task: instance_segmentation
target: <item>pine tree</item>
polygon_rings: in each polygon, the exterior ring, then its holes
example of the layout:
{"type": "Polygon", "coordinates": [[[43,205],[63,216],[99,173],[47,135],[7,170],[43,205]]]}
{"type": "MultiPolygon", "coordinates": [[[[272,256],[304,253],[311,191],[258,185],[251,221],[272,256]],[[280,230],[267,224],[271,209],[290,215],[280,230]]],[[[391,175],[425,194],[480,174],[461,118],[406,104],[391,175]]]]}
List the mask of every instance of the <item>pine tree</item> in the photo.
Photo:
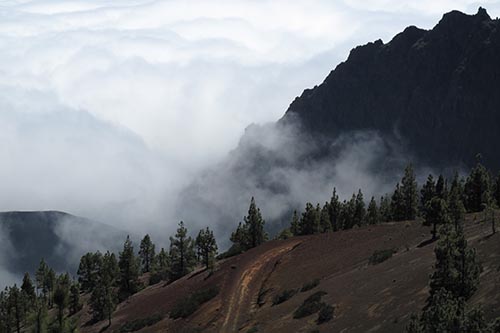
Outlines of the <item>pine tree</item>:
{"type": "Polygon", "coordinates": [[[376,202],[374,197],[372,197],[368,206],[366,219],[368,224],[371,225],[379,224],[380,222],[380,217],[376,202]]]}
{"type": "Polygon", "coordinates": [[[141,260],[142,264],[142,272],[145,273],[150,272],[151,268],[152,261],[155,255],[155,246],[151,240],[149,234],[146,234],[142,240],[140,244],[139,256],[141,260]]]}
{"type": "Polygon", "coordinates": [[[82,305],[80,301],[80,289],[79,284],[77,281],[73,281],[71,284],[69,298],[69,311],[70,315],[74,315],[75,314],[82,308],[82,305]]]}
{"type": "Polygon", "coordinates": [[[191,272],[194,267],[196,263],[196,256],[194,248],[194,242],[191,237],[187,237],[187,230],[182,221],[179,223],[179,227],[175,236],[170,238],[171,243],[170,248],[171,270],[171,276],[172,280],[178,279],[187,274],[191,272]]]}
{"type": "Polygon", "coordinates": [[[440,225],[449,223],[448,209],[446,201],[436,196],[427,204],[426,208],[426,212],[424,224],[433,226],[432,231],[431,230],[433,240],[437,239],[437,226],[440,225]]]}
{"type": "Polygon", "coordinates": [[[404,213],[404,220],[414,220],[416,217],[418,209],[418,201],[417,184],[414,173],[412,165],[410,164],[405,168],[405,172],[401,182],[401,190],[402,202],[404,213]]]}
{"type": "Polygon", "coordinates": [[[36,298],[36,295],[35,288],[31,279],[30,275],[26,272],[24,275],[23,280],[21,287],[21,291],[23,294],[24,298],[27,302],[29,304],[33,304],[36,298]]]}
{"type": "Polygon", "coordinates": [[[401,221],[405,220],[406,216],[406,208],[402,191],[399,183],[397,183],[395,190],[391,199],[391,208],[392,216],[395,221],[401,221]]]}
{"type": "Polygon", "coordinates": [[[128,235],[124,244],[122,252],[119,253],[119,259],[118,264],[120,272],[120,277],[119,281],[121,296],[122,299],[126,298],[131,295],[135,293],[139,290],[140,284],[139,280],[140,270],[140,266],[138,258],[135,255],[133,246],[129,236],[128,235]]]}
{"type": "Polygon", "coordinates": [[[78,280],[80,284],[83,291],[90,292],[96,286],[98,278],[98,273],[100,270],[102,263],[102,254],[98,251],[94,253],[87,253],[83,256],[81,258],[79,266],[77,273],[79,277],[78,280]]]}
{"type": "Polygon", "coordinates": [[[295,209],[292,216],[292,220],[290,226],[290,230],[293,235],[296,236],[301,234],[300,223],[299,217],[296,210],[295,209]]]}
{"type": "Polygon", "coordinates": [[[45,298],[42,296],[38,296],[35,302],[34,307],[35,311],[34,312],[34,332],[39,333],[46,332],[47,321],[48,317],[48,312],[45,298]]]}
{"type": "MultiPolygon", "coordinates": [[[[430,293],[419,321],[414,315],[405,331],[412,333],[429,332],[484,332],[486,325],[482,313],[479,308],[467,306],[467,302],[477,290],[481,268],[476,259],[475,251],[468,248],[462,228],[455,229],[448,221],[451,220],[445,216],[440,231],[440,239],[435,249],[436,261],[430,281],[430,293]]],[[[445,201],[436,196],[429,204],[445,201]]]]}
{"type": "Polygon", "coordinates": [[[149,283],[150,285],[155,284],[163,280],[167,280],[171,274],[170,269],[171,264],[169,255],[164,248],[161,248],[160,252],[156,255],[152,266],[151,275],[149,283]]]}
{"type": "Polygon", "coordinates": [[[353,223],[358,226],[362,226],[364,223],[366,212],[365,206],[364,199],[361,189],[359,189],[357,194],[355,198],[355,202],[354,219],[353,223]]]}
{"type": "Polygon", "coordinates": [[[252,196],[248,212],[248,216],[244,217],[245,229],[248,233],[248,241],[247,248],[252,248],[257,246],[263,243],[267,239],[267,235],[264,230],[265,221],[263,219],[261,215],[260,209],[256,206],[254,198],[252,196]]]}
{"type": "Polygon", "coordinates": [[[108,326],[111,326],[111,316],[116,307],[118,301],[114,288],[118,281],[122,292],[126,296],[130,295],[131,290],[138,287],[138,281],[134,279],[134,275],[139,273],[138,260],[133,255],[133,248],[128,235],[124,246],[124,250],[120,254],[120,262],[118,263],[114,254],[107,252],[103,257],[102,264],[98,273],[98,281],[91,294],[90,302],[93,318],[96,321],[108,319],[108,326]],[[124,289],[128,280],[128,289],[124,289]]]}
{"type": "Polygon", "coordinates": [[[336,192],[336,188],[334,188],[333,191],[332,196],[330,200],[329,207],[329,213],[333,230],[334,231],[338,231],[341,227],[339,221],[341,205],[341,203],[338,196],[336,192]]]}
{"type": "Polygon", "coordinates": [[[493,199],[495,204],[499,209],[500,207],[500,174],[499,172],[497,176],[495,179],[493,189],[493,199]]]}
{"type": "Polygon", "coordinates": [[[44,259],[42,258],[40,262],[37,270],[35,275],[36,287],[37,290],[40,290],[43,296],[46,297],[48,291],[46,288],[47,275],[49,270],[49,268],[44,259]]]}
{"type": "Polygon", "coordinates": [[[46,277],[44,284],[45,282],[45,287],[48,292],[48,302],[49,308],[52,308],[53,304],[53,295],[56,283],[56,275],[55,271],[51,268],[49,268],[46,277]]]}
{"type": "Polygon", "coordinates": [[[24,307],[23,301],[22,294],[15,283],[14,286],[9,288],[8,295],[8,306],[12,314],[14,321],[14,325],[17,333],[21,333],[21,325],[25,318],[26,314],[24,311],[25,305],[24,307]]]}
{"type": "Polygon", "coordinates": [[[448,191],[447,188],[447,183],[445,179],[442,175],[440,175],[436,183],[436,197],[437,195],[440,199],[447,200],[448,191]]]}
{"type": "Polygon", "coordinates": [[[451,219],[454,225],[456,233],[461,226],[465,216],[465,208],[463,202],[461,198],[460,190],[458,186],[452,186],[448,198],[448,205],[451,219]]]}
{"type": "Polygon", "coordinates": [[[429,175],[426,182],[423,186],[421,190],[420,203],[421,210],[424,216],[426,215],[425,210],[428,204],[432,199],[432,198],[436,196],[436,185],[433,177],[431,173],[429,175]]]}
{"type": "Polygon", "coordinates": [[[329,212],[330,210],[328,202],[327,201],[321,210],[320,215],[320,232],[325,233],[325,232],[329,232],[333,230],[331,222],[331,220],[329,212]]]}
{"type": "Polygon", "coordinates": [[[303,213],[300,221],[300,225],[301,235],[308,235],[318,233],[320,229],[320,211],[310,203],[306,203],[305,211],[303,213]]]}
{"type": "Polygon", "coordinates": [[[490,202],[490,178],[489,174],[483,165],[479,161],[476,166],[472,170],[466,181],[464,190],[466,199],[465,204],[467,211],[472,212],[478,212],[483,210],[490,202]]]}
{"type": "Polygon", "coordinates": [[[59,331],[62,332],[63,330],[64,315],[64,311],[68,304],[69,298],[70,279],[68,274],[63,274],[58,277],[55,286],[54,294],[53,299],[54,299],[54,303],[57,307],[57,317],[59,325],[59,331]]]}
{"type": "Polygon", "coordinates": [[[379,208],[380,218],[382,222],[387,222],[391,221],[392,217],[391,207],[391,203],[388,195],[383,195],[380,200],[380,204],[379,208]]]}
{"type": "Polygon", "coordinates": [[[213,269],[218,248],[216,242],[215,238],[212,231],[207,227],[204,229],[200,230],[198,235],[195,241],[195,243],[197,250],[198,256],[201,260],[202,264],[208,269],[213,269]]]}

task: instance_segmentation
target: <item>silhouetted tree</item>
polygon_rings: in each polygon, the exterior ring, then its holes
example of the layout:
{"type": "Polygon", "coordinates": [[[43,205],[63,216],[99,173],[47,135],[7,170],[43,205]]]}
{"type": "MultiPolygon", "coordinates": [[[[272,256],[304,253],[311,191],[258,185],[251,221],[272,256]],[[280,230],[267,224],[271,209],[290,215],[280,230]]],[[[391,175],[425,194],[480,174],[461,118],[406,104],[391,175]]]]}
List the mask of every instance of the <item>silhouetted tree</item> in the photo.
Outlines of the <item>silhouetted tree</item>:
{"type": "Polygon", "coordinates": [[[500,207],[500,173],[498,173],[498,174],[494,181],[493,192],[493,199],[495,204],[499,209],[500,207]]]}
{"type": "Polygon", "coordinates": [[[402,203],[404,211],[404,220],[414,220],[416,217],[418,209],[418,201],[417,184],[414,173],[412,165],[410,163],[405,169],[404,175],[401,182],[401,194],[403,203],[402,203]]]}
{"type": "Polygon", "coordinates": [[[150,272],[153,259],[155,255],[155,246],[151,240],[149,234],[146,234],[142,240],[140,244],[139,255],[142,265],[142,269],[143,273],[150,272]]]}
{"type": "Polygon", "coordinates": [[[330,211],[328,202],[327,201],[321,210],[320,215],[320,232],[325,233],[325,232],[329,232],[333,230],[331,222],[331,220],[329,212],[330,211]]]}
{"type": "Polygon", "coordinates": [[[368,206],[366,219],[368,224],[370,225],[374,225],[380,223],[380,217],[376,202],[374,197],[372,197],[368,206]]]}
{"type": "Polygon", "coordinates": [[[170,238],[171,243],[170,248],[171,270],[171,277],[173,281],[191,272],[194,267],[196,263],[196,256],[194,248],[194,242],[191,237],[187,237],[187,230],[185,227],[183,222],[181,221],[177,230],[175,237],[170,238]]]}
{"type": "Polygon", "coordinates": [[[116,307],[118,300],[114,287],[115,285],[119,284],[121,292],[126,296],[135,292],[139,288],[139,283],[137,279],[139,272],[139,267],[137,258],[133,254],[133,249],[132,244],[128,236],[124,244],[124,248],[120,255],[120,259],[117,263],[116,256],[108,251],[103,257],[102,264],[98,273],[98,282],[92,291],[90,299],[90,304],[94,321],[108,319],[108,326],[111,326],[111,316],[116,307]]]}
{"type": "Polygon", "coordinates": [[[388,195],[381,196],[379,209],[380,217],[381,221],[386,222],[390,221],[392,218],[391,207],[391,203],[389,198],[388,195]]]}
{"type": "Polygon", "coordinates": [[[98,278],[98,273],[100,270],[102,263],[102,254],[98,251],[94,253],[89,252],[82,256],[80,262],[79,267],[77,273],[79,277],[78,280],[80,284],[83,291],[90,292],[96,286],[98,278]]]}
{"type": "Polygon", "coordinates": [[[447,200],[448,191],[447,186],[447,182],[445,178],[441,175],[440,175],[436,183],[436,197],[437,195],[440,199],[447,200]]]}
{"type": "Polygon", "coordinates": [[[170,257],[163,247],[160,251],[156,256],[154,260],[151,273],[150,284],[153,284],[163,280],[167,280],[171,274],[170,268],[171,266],[170,257]]]}
{"type": "Polygon", "coordinates": [[[448,209],[446,201],[436,196],[427,204],[424,225],[430,225],[433,227],[431,232],[433,240],[437,239],[437,226],[444,224],[449,223],[448,209]]]}
{"type": "Polygon", "coordinates": [[[354,222],[353,220],[354,225],[361,226],[365,223],[365,219],[366,211],[365,207],[364,198],[361,189],[359,189],[355,199],[354,222]]]}
{"type": "Polygon", "coordinates": [[[405,220],[406,216],[406,208],[404,199],[402,191],[399,183],[397,183],[396,187],[391,199],[391,206],[392,218],[396,221],[401,221],[405,220]]]}
{"type": "Polygon", "coordinates": [[[483,165],[479,161],[476,166],[472,170],[466,181],[464,190],[466,199],[465,204],[467,211],[472,212],[477,212],[481,211],[489,204],[490,200],[490,178],[489,174],[483,165]]]}
{"type": "MultiPolygon", "coordinates": [[[[140,272],[140,268],[139,259],[135,255],[133,246],[129,236],[128,235],[124,243],[123,250],[119,254],[119,258],[118,265],[120,272],[119,284],[121,296],[123,299],[135,293],[139,290],[140,284],[139,278],[140,272]]],[[[102,276],[101,279],[102,282],[102,276]]]]}
{"type": "Polygon", "coordinates": [[[292,234],[296,236],[301,234],[300,223],[299,217],[296,210],[294,210],[290,226],[290,230],[292,234]]]}
{"type": "Polygon", "coordinates": [[[302,235],[308,235],[320,232],[320,221],[321,215],[319,210],[310,203],[306,203],[305,211],[302,214],[300,222],[300,230],[302,235]]]}
{"type": "Polygon", "coordinates": [[[208,269],[213,269],[218,248],[216,242],[215,238],[212,231],[207,226],[206,229],[200,230],[195,242],[197,250],[198,256],[201,260],[202,264],[208,269]]]}
{"type": "Polygon", "coordinates": [[[77,313],[82,307],[82,305],[80,301],[80,292],[79,283],[75,281],[74,280],[71,284],[69,298],[69,311],[70,315],[73,315],[77,313]]]}
{"type": "MultiPolygon", "coordinates": [[[[23,280],[21,287],[21,291],[25,300],[28,305],[33,304],[36,298],[36,295],[35,288],[31,279],[29,273],[26,272],[24,275],[23,280]]],[[[28,310],[27,308],[26,311],[28,310]]]]}
{"type": "Polygon", "coordinates": [[[422,213],[425,217],[425,210],[428,205],[428,204],[436,195],[436,185],[433,177],[430,173],[429,175],[426,182],[423,186],[420,193],[421,193],[420,198],[420,205],[422,213]]]}
{"type": "Polygon", "coordinates": [[[334,188],[333,191],[332,196],[330,200],[329,207],[329,213],[331,221],[331,223],[333,231],[337,231],[341,228],[339,220],[340,211],[341,207],[341,203],[338,196],[336,192],[336,188],[334,188]]]}
{"type": "Polygon", "coordinates": [[[248,212],[248,216],[244,217],[245,228],[248,234],[248,241],[247,248],[252,248],[257,246],[263,243],[267,239],[267,235],[264,230],[265,221],[263,219],[259,208],[256,206],[254,198],[252,196],[248,212]]]}
{"type": "Polygon", "coordinates": [[[57,307],[57,317],[59,325],[59,332],[63,332],[64,315],[64,311],[68,304],[69,298],[70,279],[68,274],[61,274],[57,279],[54,292],[54,303],[57,307]]]}

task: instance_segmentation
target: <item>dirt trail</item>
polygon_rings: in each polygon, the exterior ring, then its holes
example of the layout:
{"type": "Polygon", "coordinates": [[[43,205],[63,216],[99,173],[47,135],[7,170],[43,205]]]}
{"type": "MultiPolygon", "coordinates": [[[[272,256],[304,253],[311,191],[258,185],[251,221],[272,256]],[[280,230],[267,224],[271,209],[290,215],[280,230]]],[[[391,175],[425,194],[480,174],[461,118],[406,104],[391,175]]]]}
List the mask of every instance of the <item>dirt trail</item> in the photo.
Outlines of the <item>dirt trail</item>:
{"type": "Polygon", "coordinates": [[[294,242],[289,242],[278,247],[273,248],[261,254],[245,267],[242,270],[239,277],[233,285],[229,293],[231,295],[228,302],[223,323],[221,327],[220,332],[234,333],[239,331],[239,321],[243,314],[250,314],[253,306],[255,305],[254,297],[259,290],[262,280],[266,275],[264,271],[266,267],[270,268],[274,265],[267,265],[273,263],[283,255],[295,248],[301,242],[298,240],[294,242]]]}

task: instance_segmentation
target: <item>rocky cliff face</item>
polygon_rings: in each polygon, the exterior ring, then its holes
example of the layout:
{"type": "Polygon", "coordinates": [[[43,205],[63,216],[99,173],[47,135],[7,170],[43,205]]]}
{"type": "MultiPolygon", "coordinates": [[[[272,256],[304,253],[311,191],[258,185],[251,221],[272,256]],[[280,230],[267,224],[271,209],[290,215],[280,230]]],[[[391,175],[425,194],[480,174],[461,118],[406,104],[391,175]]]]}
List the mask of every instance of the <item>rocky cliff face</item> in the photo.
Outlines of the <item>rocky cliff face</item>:
{"type": "Polygon", "coordinates": [[[281,122],[285,122],[297,117],[305,130],[329,141],[343,132],[357,130],[376,130],[384,135],[399,139],[421,161],[433,166],[444,166],[460,163],[471,165],[477,153],[481,153],[486,164],[495,169],[500,169],[500,156],[497,145],[500,140],[500,21],[491,19],[485,10],[481,8],[475,16],[455,11],[445,14],[439,23],[430,31],[409,27],[386,44],[379,40],[353,49],[347,60],[332,71],[321,85],[304,91],[302,95],[293,101],[281,122]]]}
{"type": "Polygon", "coordinates": [[[456,11],[445,14],[440,22],[430,31],[409,27],[386,44],[379,40],[353,49],[347,60],[332,71],[321,85],[305,91],[292,102],[283,118],[278,123],[261,126],[249,126],[237,147],[224,161],[195,180],[180,197],[178,205],[179,218],[188,221],[209,221],[215,228],[220,238],[225,239],[246,210],[251,196],[255,197],[267,220],[270,232],[288,226],[293,209],[301,210],[306,201],[322,202],[330,197],[333,186],[344,200],[361,187],[366,199],[393,191],[405,165],[412,161],[419,176],[427,177],[428,171],[448,173],[458,169],[468,170],[478,153],[482,154],[484,163],[494,171],[500,170],[500,154],[497,146],[500,140],[500,21],[491,19],[483,8],[475,15],[467,15],[456,11]]]}

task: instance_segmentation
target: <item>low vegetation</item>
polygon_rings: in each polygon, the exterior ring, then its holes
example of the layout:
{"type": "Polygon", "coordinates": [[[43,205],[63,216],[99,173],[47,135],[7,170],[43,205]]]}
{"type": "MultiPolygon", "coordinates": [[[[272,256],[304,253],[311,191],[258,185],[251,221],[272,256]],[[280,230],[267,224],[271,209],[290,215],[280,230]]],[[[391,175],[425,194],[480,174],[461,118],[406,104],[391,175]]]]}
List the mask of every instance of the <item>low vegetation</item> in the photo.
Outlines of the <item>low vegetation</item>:
{"type": "Polygon", "coordinates": [[[219,289],[216,285],[196,292],[183,299],[176,303],[170,313],[170,317],[173,319],[181,318],[185,318],[189,316],[199,309],[200,306],[215,297],[219,293],[219,289]]]}
{"type": "Polygon", "coordinates": [[[386,249],[382,250],[377,250],[373,253],[369,259],[369,264],[375,265],[383,262],[389,259],[393,256],[393,254],[397,252],[396,249],[386,249]]]}
{"type": "Polygon", "coordinates": [[[321,300],[323,296],[327,294],[326,292],[322,291],[318,291],[310,296],[306,299],[304,301],[296,310],[293,315],[293,318],[298,319],[311,315],[318,312],[322,308],[324,304],[321,300]]]}
{"type": "Polygon", "coordinates": [[[292,298],[297,292],[297,290],[295,289],[286,289],[275,295],[273,299],[273,305],[277,305],[282,303],[292,298]]]}
{"type": "Polygon", "coordinates": [[[142,329],[146,327],[151,326],[162,320],[164,316],[160,314],[154,314],[154,315],[144,318],[137,319],[132,321],[128,321],[123,325],[121,326],[120,331],[121,333],[130,332],[134,332],[142,329]]]}
{"type": "Polygon", "coordinates": [[[334,307],[331,305],[327,304],[323,304],[318,314],[317,324],[322,324],[331,320],[332,318],[333,320],[334,311],[334,307]]]}

